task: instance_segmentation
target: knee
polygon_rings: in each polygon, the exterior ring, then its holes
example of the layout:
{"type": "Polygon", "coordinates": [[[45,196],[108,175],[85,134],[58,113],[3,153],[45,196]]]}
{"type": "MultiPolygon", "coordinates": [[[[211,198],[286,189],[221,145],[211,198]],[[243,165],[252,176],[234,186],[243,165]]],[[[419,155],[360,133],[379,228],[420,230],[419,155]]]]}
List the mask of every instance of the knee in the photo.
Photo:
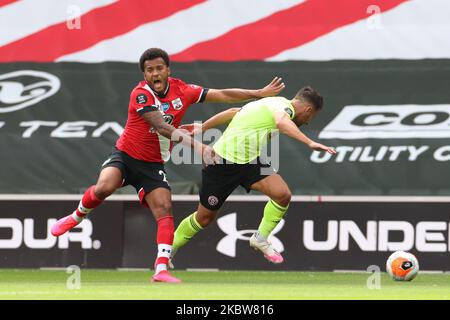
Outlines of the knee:
{"type": "Polygon", "coordinates": [[[288,189],[286,189],[279,193],[275,199],[273,199],[276,203],[284,207],[288,206],[291,200],[292,195],[290,190],[288,189]]]}
{"type": "Polygon", "coordinates": [[[196,215],[196,220],[203,228],[208,226],[210,223],[214,221],[216,215],[217,214],[212,212],[204,213],[199,213],[199,211],[196,215]]]}
{"type": "Polygon", "coordinates": [[[105,181],[99,181],[96,186],[94,190],[95,196],[98,198],[103,200],[104,199],[111,195],[116,190],[116,186],[113,185],[108,183],[105,181]]]}
{"type": "Polygon", "coordinates": [[[158,201],[152,206],[152,210],[157,217],[163,217],[169,215],[171,215],[172,207],[171,202],[169,201],[158,201]]]}

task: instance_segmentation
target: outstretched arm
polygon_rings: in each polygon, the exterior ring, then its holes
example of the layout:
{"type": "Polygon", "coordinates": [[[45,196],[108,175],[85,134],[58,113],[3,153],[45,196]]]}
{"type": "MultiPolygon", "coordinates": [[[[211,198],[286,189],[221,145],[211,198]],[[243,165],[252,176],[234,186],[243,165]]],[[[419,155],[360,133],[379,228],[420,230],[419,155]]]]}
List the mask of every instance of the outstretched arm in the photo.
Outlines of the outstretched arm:
{"type": "Polygon", "coordinates": [[[213,116],[207,120],[202,124],[202,131],[205,131],[211,128],[214,128],[224,124],[228,124],[233,118],[236,114],[242,108],[230,108],[213,116]]]}
{"type": "Polygon", "coordinates": [[[332,148],[318,143],[313,141],[300,131],[293,121],[288,117],[286,113],[282,112],[277,112],[274,114],[277,127],[281,133],[285,134],[288,136],[306,144],[312,149],[318,151],[325,151],[331,154],[336,154],[336,151],[332,148]]]}
{"type": "Polygon", "coordinates": [[[263,88],[255,90],[250,90],[237,88],[229,89],[209,89],[206,95],[204,102],[220,102],[227,103],[240,102],[272,96],[274,96],[278,94],[285,88],[285,84],[282,82],[282,78],[276,77],[267,85],[263,88]]]}
{"type": "Polygon", "coordinates": [[[217,114],[213,116],[207,120],[203,123],[197,123],[182,125],[178,128],[187,130],[191,135],[195,135],[205,131],[211,128],[214,128],[224,124],[228,124],[233,118],[236,114],[242,108],[231,108],[217,114]]]}

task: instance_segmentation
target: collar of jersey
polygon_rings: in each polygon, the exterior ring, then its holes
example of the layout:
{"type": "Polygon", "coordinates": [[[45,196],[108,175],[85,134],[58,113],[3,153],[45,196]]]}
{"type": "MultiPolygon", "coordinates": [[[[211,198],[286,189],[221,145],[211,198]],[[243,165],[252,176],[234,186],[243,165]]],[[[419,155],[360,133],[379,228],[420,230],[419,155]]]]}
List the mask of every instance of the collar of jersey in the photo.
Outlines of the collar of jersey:
{"type": "Polygon", "coordinates": [[[166,89],[163,94],[159,94],[155,91],[153,90],[151,86],[149,86],[153,93],[159,98],[165,98],[169,90],[170,85],[168,81],[166,89]]]}
{"type": "Polygon", "coordinates": [[[296,113],[296,111],[290,100],[288,100],[289,105],[291,108],[293,112],[293,114],[291,119],[292,121],[295,117],[296,113]]]}

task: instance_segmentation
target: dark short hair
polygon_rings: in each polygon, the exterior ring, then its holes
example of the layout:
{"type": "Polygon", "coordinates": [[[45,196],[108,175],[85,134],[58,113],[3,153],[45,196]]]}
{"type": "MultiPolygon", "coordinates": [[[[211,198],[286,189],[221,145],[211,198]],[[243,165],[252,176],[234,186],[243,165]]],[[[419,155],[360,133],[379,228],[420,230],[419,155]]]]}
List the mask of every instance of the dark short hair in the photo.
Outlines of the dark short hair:
{"type": "Polygon", "coordinates": [[[140,68],[143,73],[144,71],[144,65],[145,61],[150,60],[152,60],[158,58],[162,58],[167,66],[168,68],[170,63],[169,56],[166,51],[163,50],[159,48],[150,48],[145,51],[141,56],[139,62],[140,68]]]}
{"type": "Polygon", "coordinates": [[[323,98],[320,93],[311,87],[309,86],[305,86],[298,91],[295,97],[296,99],[303,100],[313,105],[316,109],[317,110],[321,110],[323,107],[323,98]]]}

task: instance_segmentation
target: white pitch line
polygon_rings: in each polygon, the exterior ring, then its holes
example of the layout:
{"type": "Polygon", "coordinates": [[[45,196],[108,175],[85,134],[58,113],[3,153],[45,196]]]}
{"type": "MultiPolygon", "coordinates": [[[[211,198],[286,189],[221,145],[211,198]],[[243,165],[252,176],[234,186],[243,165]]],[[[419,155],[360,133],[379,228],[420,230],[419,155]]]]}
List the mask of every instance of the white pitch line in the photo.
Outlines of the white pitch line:
{"type": "MultiPolygon", "coordinates": [[[[384,202],[425,203],[450,203],[450,196],[352,196],[312,195],[308,196],[296,195],[292,196],[291,202],[371,202],[375,203],[384,202]]],[[[80,194],[0,194],[0,201],[79,201],[83,195],[80,194]]],[[[231,195],[226,201],[249,202],[263,202],[268,201],[268,197],[264,195],[231,195]]],[[[108,197],[106,201],[138,201],[137,195],[131,194],[120,194],[108,197]]],[[[199,201],[198,195],[172,195],[173,202],[194,201],[199,201]]]]}
{"type": "Polygon", "coordinates": [[[187,268],[186,271],[191,272],[216,272],[221,271],[217,268],[187,268]]]}

